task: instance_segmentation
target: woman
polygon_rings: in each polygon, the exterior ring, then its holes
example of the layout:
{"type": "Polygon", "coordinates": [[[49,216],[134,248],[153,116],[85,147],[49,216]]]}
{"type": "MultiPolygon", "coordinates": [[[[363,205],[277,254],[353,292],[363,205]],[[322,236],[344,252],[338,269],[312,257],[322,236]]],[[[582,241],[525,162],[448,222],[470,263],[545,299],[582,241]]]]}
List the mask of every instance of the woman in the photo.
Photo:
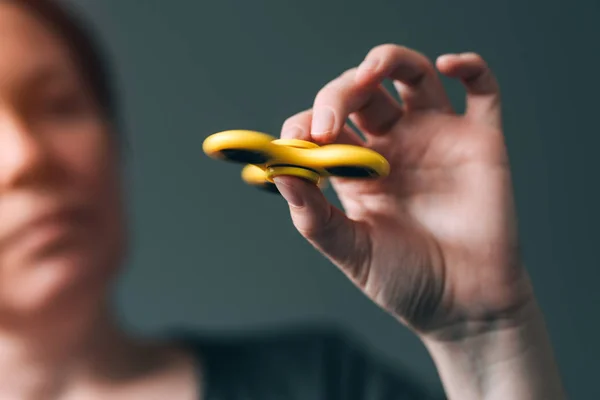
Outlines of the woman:
{"type": "MultiPolygon", "coordinates": [[[[74,18],[53,0],[0,0],[0,399],[262,399],[307,398],[405,399],[426,398],[425,392],[361,354],[336,335],[320,333],[228,342],[194,336],[154,342],[129,336],[114,319],[110,306],[110,289],[128,248],[120,180],[118,123],[105,72],[95,46],[74,18]]],[[[289,204],[292,220],[299,232],[348,276],[366,295],[417,334],[432,355],[449,399],[564,399],[561,384],[542,319],[518,251],[518,239],[509,167],[503,140],[498,85],[481,57],[472,53],[440,56],[435,65],[418,52],[394,44],[375,47],[359,67],[348,70],[317,93],[313,107],[286,120],[281,135],[325,143],[342,142],[371,147],[390,159],[391,175],[384,180],[365,182],[338,180],[333,183],[346,212],[333,208],[316,187],[292,177],[277,178],[277,187],[289,204]],[[467,112],[463,115],[454,114],[437,73],[461,80],[467,92],[467,112]],[[398,103],[379,85],[385,77],[393,79],[404,102],[398,103]],[[349,115],[366,136],[365,143],[344,123],[349,115]]]]}

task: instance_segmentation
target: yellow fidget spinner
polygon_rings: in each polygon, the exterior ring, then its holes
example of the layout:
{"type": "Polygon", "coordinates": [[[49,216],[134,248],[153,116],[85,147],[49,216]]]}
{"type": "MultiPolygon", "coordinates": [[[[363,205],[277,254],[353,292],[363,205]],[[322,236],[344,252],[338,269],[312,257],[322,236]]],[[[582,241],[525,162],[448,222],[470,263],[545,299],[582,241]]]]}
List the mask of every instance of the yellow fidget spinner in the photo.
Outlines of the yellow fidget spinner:
{"type": "Polygon", "coordinates": [[[229,130],[211,135],[203,141],[203,151],[210,157],[227,161],[247,164],[242,171],[242,179],[248,184],[269,191],[277,193],[277,189],[272,178],[284,175],[293,176],[305,179],[322,187],[326,182],[326,178],[330,176],[348,178],[375,178],[387,176],[389,172],[389,164],[385,158],[375,151],[363,147],[343,144],[331,144],[320,146],[312,142],[295,139],[279,139],[260,132],[245,130],[229,130]]]}

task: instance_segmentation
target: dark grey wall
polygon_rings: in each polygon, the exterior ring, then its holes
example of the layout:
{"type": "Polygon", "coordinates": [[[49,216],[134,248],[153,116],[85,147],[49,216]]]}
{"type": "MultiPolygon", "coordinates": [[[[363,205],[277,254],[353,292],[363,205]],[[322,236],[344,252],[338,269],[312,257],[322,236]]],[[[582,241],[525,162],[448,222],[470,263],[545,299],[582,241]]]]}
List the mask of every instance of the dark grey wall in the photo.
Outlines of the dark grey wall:
{"type": "MultiPolygon", "coordinates": [[[[134,326],[147,331],[185,323],[199,328],[246,328],[313,319],[330,319],[360,333],[376,352],[387,353],[395,362],[407,366],[433,384],[438,385],[434,367],[418,341],[365,298],[294,232],[284,202],[242,185],[238,167],[206,159],[201,150],[202,138],[216,131],[233,128],[258,129],[276,134],[285,117],[309,106],[318,89],[337,74],[359,62],[371,46],[389,41],[414,47],[433,57],[445,52],[472,50],[482,53],[494,68],[503,87],[506,131],[513,163],[525,258],[530,269],[545,313],[568,389],[573,399],[600,398],[596,377],[600,353],[597,282],[600,278],[598,255],[599,192],[598,70],[599,1],[504,0],[500,1],[282,0],[223,0],[215,1],[169,0],[78,0],[96,21],[115,55],[133,153],[130,158],[133,232],[135,236],[135,253],[118,293],[123,312],[134,326]]],[[[448,85],[456,105],[462,105],[462,92],[457,84],[448,85]]]]}

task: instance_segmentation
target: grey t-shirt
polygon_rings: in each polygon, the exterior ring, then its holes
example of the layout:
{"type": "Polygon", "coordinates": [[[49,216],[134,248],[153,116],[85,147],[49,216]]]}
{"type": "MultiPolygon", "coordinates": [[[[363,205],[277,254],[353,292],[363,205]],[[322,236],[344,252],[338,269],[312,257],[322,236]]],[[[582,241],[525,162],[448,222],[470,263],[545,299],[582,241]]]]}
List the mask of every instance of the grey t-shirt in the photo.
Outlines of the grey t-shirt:
{"type": "Polygon", "coordinates": [[[298,400],[302,399],[327,400],[413,400],[443,399],[446,397],[431,393],[413,378],[368,355],[357,342],[334,330],[309,329],[295,330],[245,336],[232,336],[187,334],[179,335],[180,340],[202,361],[204,400],[298,400]]]}

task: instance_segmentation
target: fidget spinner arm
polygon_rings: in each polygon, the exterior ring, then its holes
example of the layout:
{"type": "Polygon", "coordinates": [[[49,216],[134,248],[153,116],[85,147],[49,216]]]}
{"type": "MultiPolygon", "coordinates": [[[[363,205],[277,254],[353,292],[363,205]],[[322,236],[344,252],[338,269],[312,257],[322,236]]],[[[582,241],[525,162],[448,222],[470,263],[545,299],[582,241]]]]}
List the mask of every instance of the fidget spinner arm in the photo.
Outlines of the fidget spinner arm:
{"type": "Polygon", "coordinates": [[[385,158],[373,150],[357,146],[338,144],[332,144],[321,146],[311,142],[297,139],[278,139],[263,133],[245,130],[230,130],[211,135],[203,142],[203,150],[209,156],[216,159],[243,164],[247,164],[242,171],[242,179],[248,184],[271,192],[278,193],[272,178],[284,175],[302,178],[323,187],[330,176],[357,179],[371,179],[383,177],[389,174],[389,164],[385,158]]]}

